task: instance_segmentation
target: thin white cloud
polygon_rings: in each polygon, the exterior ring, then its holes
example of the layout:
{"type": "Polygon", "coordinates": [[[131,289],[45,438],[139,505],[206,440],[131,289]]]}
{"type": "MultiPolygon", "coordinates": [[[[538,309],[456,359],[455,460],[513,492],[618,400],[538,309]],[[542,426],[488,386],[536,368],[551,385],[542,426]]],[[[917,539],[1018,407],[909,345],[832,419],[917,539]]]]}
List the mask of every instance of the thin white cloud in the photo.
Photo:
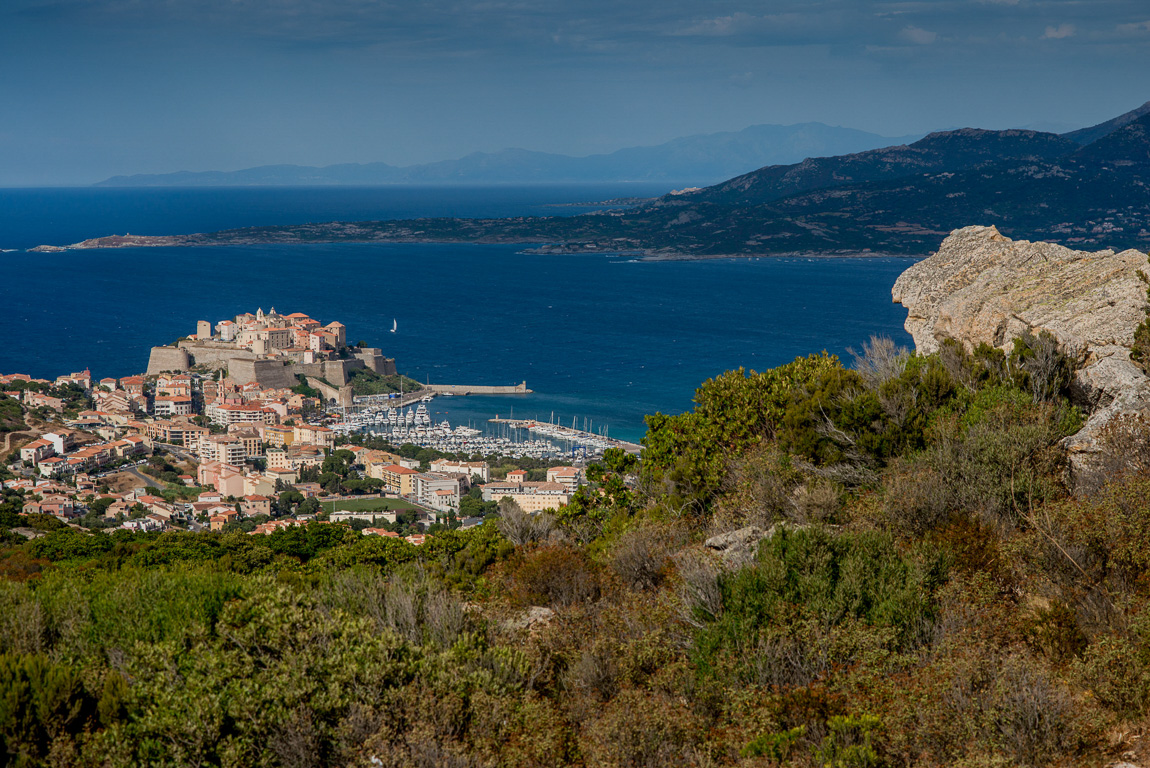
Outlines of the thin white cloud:
{"type": "Polygon", "coordinates": [[[816,14],[789,13],[768,15],[755,15],[743,12],[737,12],[729,15],[701,19],[693,22],[672,32],[674,36],[725,37],[740,35],[793,34],[809,35],[838,27],[837,23],[828,23],[816,14]]]}
{"type": "Polygon", "coordinates": [[[684,36],[730,36],[748,26],[749,23],[754,21],[754,17],[744,13],[735,14],[700,20],[688,26],[679,33],[684,36]]]}
{"type": "Polygon", "coordinates": [[[1121,24],[1116,27],[1116,31],[1119,35],[1130,36],[1142,35],[1150,32],[1150,20],[1141,22],[1121,24]]]}
{"type": "Polygon", "coordinates": [[[934,43],[937,39],[938,33],[915,26],[908,26],[901,30],[900,35],[905,40],[918,45],[928,45],[934,43]]]}
{"type": "Polygon", "coordinates": [[[1074,24],[1065,23],[1056,27],[1052,26],[1047,26],[1041,38],[1055,40],[1068,38],[1076,35],[1076,28],[1074,24]]]}

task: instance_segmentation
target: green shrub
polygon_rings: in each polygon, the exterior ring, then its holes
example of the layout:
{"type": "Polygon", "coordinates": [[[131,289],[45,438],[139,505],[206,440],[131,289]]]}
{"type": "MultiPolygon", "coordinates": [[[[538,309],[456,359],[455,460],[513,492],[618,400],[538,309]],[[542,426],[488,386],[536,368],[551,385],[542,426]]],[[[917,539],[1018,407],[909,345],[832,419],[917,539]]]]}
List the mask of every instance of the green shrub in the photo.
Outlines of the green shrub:
{"type": "Polygon", "coordinates": [[[904,529],[917,534],[945,523],[955,515],[979,514],[994,522],[1013,524],[1034,505],[1057,498],[1061,494],[1060,476],[1064,458],[1055,444],[1082,424],[1075,409],[1062,405],[1035,404],[1029,395],[1013,388],[991,387],[979,392],[962,415],[939,416],[932,429],[928,448],[899,462],[885,478],[885,508],[892,521],[904,529]]]}
{"type": "MultiPolygon", "coordinates": [[[[1150,303],[1145,305],[1146,316],[1136,328],[1130,358],[1142,366],[1143,370],[1150,370],[1150,303]]],[[[1136,273],[1138,277],[1147,287],[1146,293],[1148,301],[1150,301],[1150,281],[1140,269],[1136,273]]]]}
{"type": "Polygon", "coordinates": [[[39,654],[0,654],[0,756],[6,764],[9,760],[17,764],[38,764],[48,756],[49,750],[77,737],[89,723],[95,711],[95,703],[83,686],[80,675],[68,665],[56,663],[39,654]]]}
{"type": "Polygon", "coordinates": [[[1100,638],[1088,646],[1074,663],[1072,669],[1077,680],[1094,694],[1098,701],[1123,717],[1137,718],[1145,715],[1150,708],[1150,611],[1145,610],[1133,618],[1129,632],[1118,632],[1100,638]]]}
{"type": "Polygon", "coordinates": [[[740,753],[745,757],[764,757],[781,764],[785,764],[799,739],[806,733],[806,726],[799,726],[780,732],[764,734],[751,741],[740,753]]]}
{"type": "Polygon", "coordinates": [[[875,733],[881,729],[881,721],[872,715],[864,714],[856,716],[850,715],[832,717],[827,723],[828,733],[816,753],[816,759],[819,765],[829,768],[875,768],[881,764],[873,743],[875,733]]]}
{"type": "Polygon", "coordinates": [[[705,624],[696,635],[695,654],[702,675],[719,674],[725,662],[733,664],[737,678],[782,684],[807,684],[830,665],[826,628],[842,627],[845,632],[866,631],[866,627],[883,629],[874,636],[879,644],[893,649],[917,645],[934,615],[933,591],[942,579],[942,564],[934,555],[912,559],[901,554],[890,537],[876,532],[834,534],[824,529],[813,528],[797,530],[783,529],[762,542],[756,563],[720,579],[723,613],[716,619],[705,624]],[[767,669],[756,672],[756,659],[768,658],[767,669]]]}
{"type": "Polygon", "coordinates": [[[513,602],[522,605],[548,606],[558,608],[597,599],[600,593],[600,580],[598,569],[587,557],[582,550],[566,545],[544,546],[527,553],[510,574],[509,594],[513,602]]]}
{"type": "Polygon", "coordinates": [[[797,359],[789,364],[760,373],[738,369],[709,380],[696,390],[694,411],[676,416],[657,413],[647,417],[648,432],[644,438],[643,477],[649,486],[659,488],[669,485],[677,495],[687,499],[709,500],[718,490],[729,458],[785,430],[790,436],[788,442],[813,448],[819,444],[809,420],[817,409],[817,405],[860,380],[856,373],[845,371],[837,357],[824,354],[797,359]],[[793,398],[802,405],[788,417],[793,398]]]}

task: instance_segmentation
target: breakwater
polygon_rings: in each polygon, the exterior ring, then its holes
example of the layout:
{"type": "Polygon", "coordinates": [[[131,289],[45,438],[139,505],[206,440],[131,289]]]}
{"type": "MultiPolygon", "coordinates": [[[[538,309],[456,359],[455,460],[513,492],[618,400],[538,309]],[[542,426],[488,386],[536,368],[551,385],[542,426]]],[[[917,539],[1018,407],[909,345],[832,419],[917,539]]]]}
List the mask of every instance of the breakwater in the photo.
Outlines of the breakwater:
{"type": "Polygon", "coordinates": [[[628,453],[637,455],[641,453],[642,445],[612,438],[607,435],[551,423],[529,420],[502,418],[497,417],[489,419],[490,423],[503,424],[515,429],[525,429],[532,433],[540,434],[553,439],[604,450],[608,448],[619,448],[628,453]]]}
{"type": "Polygon", "coordinates": [[[425,384],[423,390],[446,395],[504,395],[531,394],[532,390],[528,389],[524,380],[521,384],[505,386],[467,385],[425,384]]]}

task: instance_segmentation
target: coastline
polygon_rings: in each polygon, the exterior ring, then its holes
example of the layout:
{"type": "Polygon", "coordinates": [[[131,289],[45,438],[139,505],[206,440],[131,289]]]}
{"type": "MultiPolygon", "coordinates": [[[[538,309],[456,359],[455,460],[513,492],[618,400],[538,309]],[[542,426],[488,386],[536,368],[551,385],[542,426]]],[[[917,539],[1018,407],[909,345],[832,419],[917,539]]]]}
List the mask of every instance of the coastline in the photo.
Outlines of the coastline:
{"type": "Polygon", "coordinates": [[[165,247],[187,247],[261,245],[301,245],[343,243],[352,244],[496,244],[525,246],[519,253],[530,255],[574,255],[583,254],[628,256],[638,261],[654,262],[765,258],[926,258],[930,253],[909,254],[863,249],[847,249],[731,252],[725,253],[693,253],[665,248],[623,248],[593,241],[561,242],[523,237],[488,235],[471,238],[429,237],[414,235],[398,235],[357,238],[339,237],[283,237],[251,235],[220,237],[228,233],[194,233],[183,235],[113,235],[94,238],[64,246],[42,245],[27,249],[27,253],[61,253],[70,251],[165,247]]]}

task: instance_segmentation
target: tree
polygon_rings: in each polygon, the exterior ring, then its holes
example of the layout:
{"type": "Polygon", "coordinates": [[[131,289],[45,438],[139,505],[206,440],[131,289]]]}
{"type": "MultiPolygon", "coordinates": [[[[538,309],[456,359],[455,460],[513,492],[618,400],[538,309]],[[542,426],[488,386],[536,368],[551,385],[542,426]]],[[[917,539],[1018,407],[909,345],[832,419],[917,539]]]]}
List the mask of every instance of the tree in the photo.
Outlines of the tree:
{"type": "Polygon", "coordinates": [[[304,496],[298,491],[292,488],[281,492],[278,497],[278,502],[282,510],[286,512],[291,510],[294,506],[304,501],[304,496]]]}
{"type": "Polygon", "coordinates": [[[550,513],[545,511],[534,514],[527,513],[513,500],[505,496],[498,504],[499,514],[497,525],[501,533],[513,544],[518,546],[546,540],[554,526],[554,518],[550,513]]]}

